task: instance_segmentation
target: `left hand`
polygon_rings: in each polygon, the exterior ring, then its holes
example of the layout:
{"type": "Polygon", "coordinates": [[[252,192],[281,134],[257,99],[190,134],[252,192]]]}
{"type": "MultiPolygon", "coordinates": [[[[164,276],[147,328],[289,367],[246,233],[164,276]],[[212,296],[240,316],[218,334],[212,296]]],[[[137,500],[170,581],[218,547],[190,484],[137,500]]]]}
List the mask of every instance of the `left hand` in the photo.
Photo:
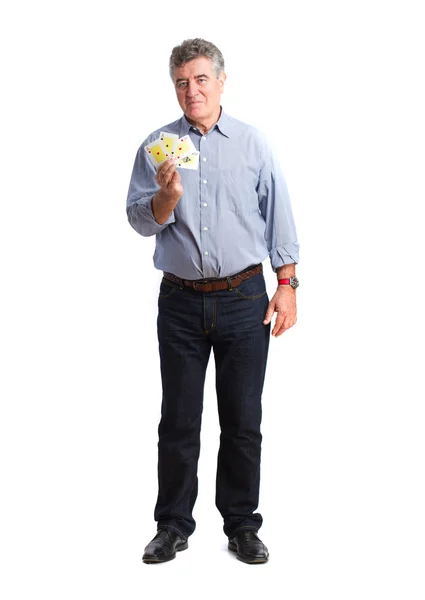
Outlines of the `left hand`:
{"type": "Polygon", "coordinates": [[[272,336],[278,337],[295,324],[297,319],[296,300],[296,291],[289,286],[280,285],[270,301],[268,306],[263,324],[267,325],[271,320],[274,312],[278,312],[272,332],[272,336]]]}

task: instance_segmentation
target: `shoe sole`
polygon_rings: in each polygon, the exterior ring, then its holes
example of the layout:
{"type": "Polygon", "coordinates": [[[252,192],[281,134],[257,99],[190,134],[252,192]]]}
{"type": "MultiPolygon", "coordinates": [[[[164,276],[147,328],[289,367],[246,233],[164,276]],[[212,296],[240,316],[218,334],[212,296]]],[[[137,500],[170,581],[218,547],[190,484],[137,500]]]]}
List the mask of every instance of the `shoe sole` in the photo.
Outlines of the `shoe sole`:
{"type": "Polygon", "coordinates": [[[269,558],[270,557],[262,558],[246,559],[238,554],[236,544],[232,542],[228,542],[228,549],[236,554],[237,559],[247,564],[260,564],[268,562],[269,558]]]}
{"type": "Polygon", "coordinates": [[[176,556],[176,552],[178,552],[182,551],[188,548],[188,543],[187,541],[177,546],[176,547],[176,551],[173,555],[164,558],[160,558],[152,557],[142,558],[143,562],[146,564],[155,564],[160,563],[167,562],[174,559],[176,556]]]}

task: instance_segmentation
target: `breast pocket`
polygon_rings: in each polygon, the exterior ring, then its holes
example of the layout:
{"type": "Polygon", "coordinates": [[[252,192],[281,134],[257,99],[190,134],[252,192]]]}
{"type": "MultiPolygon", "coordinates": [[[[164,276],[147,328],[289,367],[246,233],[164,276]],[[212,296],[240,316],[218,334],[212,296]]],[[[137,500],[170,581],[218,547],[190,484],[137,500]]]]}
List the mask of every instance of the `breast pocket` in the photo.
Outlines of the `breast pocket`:
{"type": "Polygon", "coordinates": [[[233,167],[222,169],[220,173],[220,178],[222,183],[223,195],[222,199],[224,207],[238,214],[245,215],[259,213],[258,195],[256,189],[258,178],[257,173],[252,169],[239,165],[233,167]]]}

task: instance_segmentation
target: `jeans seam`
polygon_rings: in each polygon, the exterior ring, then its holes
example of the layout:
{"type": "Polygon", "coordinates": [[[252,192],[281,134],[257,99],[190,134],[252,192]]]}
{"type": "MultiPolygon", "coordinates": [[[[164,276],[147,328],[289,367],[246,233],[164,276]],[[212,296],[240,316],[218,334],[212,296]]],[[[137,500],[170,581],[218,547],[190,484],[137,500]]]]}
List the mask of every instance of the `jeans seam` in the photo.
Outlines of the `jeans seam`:
{"type": "Polygon", "coordinates": [[[169,292],[167,294],[163,294],[159,293],[159,297],[162,298],[167,298],[174,294],[177,289],[179,289],[179,286],[173,284],[167,280],[161,282],[171,288],[169,292]]]}
{"type": "Polygon", "coordinates": [[[258,299],[265,295],[267,292],[266,290],[264,291],[260,294],[253,296],[244,296],[236,287],[235,290],[238,296],[243,299],[252,300],[258,299]]]}

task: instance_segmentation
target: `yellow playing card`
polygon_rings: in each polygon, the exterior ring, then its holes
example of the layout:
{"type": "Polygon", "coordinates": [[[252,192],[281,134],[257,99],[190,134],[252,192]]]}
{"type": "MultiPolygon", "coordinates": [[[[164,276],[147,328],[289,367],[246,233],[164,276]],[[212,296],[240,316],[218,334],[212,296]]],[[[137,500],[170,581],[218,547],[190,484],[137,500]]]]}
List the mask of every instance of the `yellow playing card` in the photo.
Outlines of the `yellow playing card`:
{"type": "Polygon", "coordinates": [[[155,166],[159,166],[163,162],[169,158],[171,154],[167,152],[162,144],[162,140],[158,139],[145,146],[145,151],[151,163],[155,166]]]}
{"type": "Polygon", "coordinates": [[[196,149],[189,135],[179,138],[175,142],[175,144],[173,149],[174,153],[174,157],[177,159],[181,159],[187,156],[196,152],[196,149]]]}
{"type": "Polygon", "coordinates": [[[192,169],[194,170],[198,169],[199,161],[199,152],[195,152],[195,153],[189,155],[181,159],[177,159],[176,166],[180,168],[188,169],[192,169]]]}
{"type": "Polygon", "coordinates": [[[160,135],[160,140],[162,141],[164,148],[170,153],[174,152],[173,151],[173,147],[175,142],[178,138],[178,134],[173,134],[166,132],[162,132],[161,130],[160,135]]]}

